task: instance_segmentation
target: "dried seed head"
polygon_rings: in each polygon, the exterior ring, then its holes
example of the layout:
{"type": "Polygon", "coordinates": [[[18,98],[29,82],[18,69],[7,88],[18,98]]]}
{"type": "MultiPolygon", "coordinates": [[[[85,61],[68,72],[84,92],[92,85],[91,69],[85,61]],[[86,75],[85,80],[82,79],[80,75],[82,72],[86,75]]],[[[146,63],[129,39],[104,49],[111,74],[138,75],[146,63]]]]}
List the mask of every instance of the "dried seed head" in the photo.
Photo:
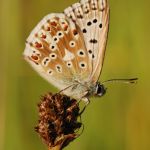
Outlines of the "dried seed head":
{"type": "Polygon", "coordinates": [[[37,126],[35,128],[36,132],[38,132],[40,136],[43,140],[48,146],[49,147],[54,147],[58,145],[61,145],[61,149],[68,145],[68,144],[76,138],[78,137],[78,134],[76,132],[82,125],[83,124],[78,121],[78,117],[80,116],[79,111],[79,106],[76,100],[75,99],[71,99],[65,95],[57,94],[54,95],[50,93],[47,94],[41,98],[41,102],[38,104],[39,112],[39,122],[37,126]]]}

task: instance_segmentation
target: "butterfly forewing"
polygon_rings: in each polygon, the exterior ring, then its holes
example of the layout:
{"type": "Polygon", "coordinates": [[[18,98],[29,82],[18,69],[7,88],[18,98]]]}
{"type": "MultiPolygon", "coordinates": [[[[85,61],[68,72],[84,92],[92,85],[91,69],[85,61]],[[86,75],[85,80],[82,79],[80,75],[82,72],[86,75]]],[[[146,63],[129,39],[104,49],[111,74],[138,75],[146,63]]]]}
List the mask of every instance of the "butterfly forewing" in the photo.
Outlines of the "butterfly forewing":
{"type": "Polygon", "coordinates": [[[83,39],[85,44],[89,59],[89,65],[88,63],[89,69],[87,73],[89,76],[88,75],[87,81],[97,82],[98,79],[102,68],[105,52],[106,43],[107,39],[108,28],[109,22],[109,8],[108,4],[106,0],[81,0],[80,3],[76,3],[71,6],[73,7],[68,7],[64,12],[69,18],[73,20],[75,24],[79,27],[83,34],[83,39]]]}
{"type": "Polygon", "coordinates": [[[100,23],[98,25],[98,29],[99,29],[97,37],[98,39],[98,48],[96,52],[96,56],[93,72],[90,78],[90,81],[91,79],[93,83],[96,83],[98,80],[102,70],[104,59],[106,47],[108,35],[109,23],[109,10],[110,12],[108,2],[104,0],[101,0],[100,3],[100,23]]]}

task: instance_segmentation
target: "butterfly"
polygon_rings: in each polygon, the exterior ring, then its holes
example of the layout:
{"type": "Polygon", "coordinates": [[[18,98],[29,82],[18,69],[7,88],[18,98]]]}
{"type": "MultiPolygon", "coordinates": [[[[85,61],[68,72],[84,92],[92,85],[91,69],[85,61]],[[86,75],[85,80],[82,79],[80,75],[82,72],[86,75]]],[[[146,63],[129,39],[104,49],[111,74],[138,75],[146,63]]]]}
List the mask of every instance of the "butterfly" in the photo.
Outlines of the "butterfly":
{"type": "MultiPolygon", "coordinates": [[[[102,96],[106,93],[106,89],[102,83],[98,82],[99,78],[101,74],[104,60],[105,53],[108,34],[109,24],[109,15],[110,10],[109,5],[107,0],[81,0],[80,2],[76,3],[69,7],[65,9],[63,13],[55,13],[49,14],[42,19],[39,23],[33,30],[29,36],[26,41],[26,47],[24,53],[24,57],[27,62],[45,79],[60,90],[66,95],[76,99],[81,99],[88,103],[89,101],[89,97],[94,95],[97,96],[102,96]]],[[[132,78],[131,81],[135,81],[132,78]]]]}

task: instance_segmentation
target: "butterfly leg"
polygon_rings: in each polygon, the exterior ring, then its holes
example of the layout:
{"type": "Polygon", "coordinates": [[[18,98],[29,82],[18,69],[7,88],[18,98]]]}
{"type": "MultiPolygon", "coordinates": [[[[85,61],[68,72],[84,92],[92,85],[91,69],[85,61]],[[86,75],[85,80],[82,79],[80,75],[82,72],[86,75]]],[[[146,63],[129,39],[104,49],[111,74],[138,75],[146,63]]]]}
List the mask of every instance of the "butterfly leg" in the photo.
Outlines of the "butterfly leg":
{"type": "Polygon", "coordinates": [[[84,97],[80,100],[83,100],[85,102],[85,106],[87,106],[90,102],[89,98],[85,97],[84,97]]]}
{"type": "Polygon", "coordinates": [[[80,113],[81,116],[82,114],[83,113],[90,102],[90,100],[86,97],[81,98],[78,102],[81,103],[79,102],[84,101],[85,104],[81,112],[80,113]]]}

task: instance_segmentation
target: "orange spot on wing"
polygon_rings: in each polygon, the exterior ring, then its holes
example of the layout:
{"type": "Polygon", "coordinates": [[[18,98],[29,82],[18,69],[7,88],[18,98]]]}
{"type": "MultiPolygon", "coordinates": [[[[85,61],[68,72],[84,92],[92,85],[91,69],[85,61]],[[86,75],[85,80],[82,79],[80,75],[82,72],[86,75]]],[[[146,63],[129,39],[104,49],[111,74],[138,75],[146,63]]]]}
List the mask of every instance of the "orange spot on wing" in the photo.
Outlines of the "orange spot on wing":
{"type": "Polygon", "coordinates": [[[46,31],[50,31],[52,29],[48,26],[46,29],[46,31]]]}
{"type": "Polygon", "coordinates": [[[38,35],[39,34],[35,33],[35,37],[38,37],[38,35]]]}
{"type": "Polygon", "coordinates": [[[53,26],[57,26],[57,24],[58,23],[54,22],[49,23],[53,26]]]}
{"type": "Polygon", "coordinates": [[[42,34],[41,38],[46,39],[47,36],[43,34],[42,34]]]}
{"type": "Polygon", "coordinates": [[[68,28],[68,25],[65,25],[64,28],[65,32],[68,28]]]}
{"type": "Polygon", "coordinates": [[[37,56],[33,55],[31,56],[32,60],[36,61],[40,58],[37,56]]]}
{"type": "Polygon", "coordinates": [[[37,42],[35,42],[36,49],[37,48],[41,48],[42,46],[42,44],[37,42]]]}
{"type": "Polygon", "coordinates": [[[74,35],[77,35],[78,33],[76,29],[74,29],[73,32],[74,35]]]}
{"type": "Polygon", "coordinates": [[[65,24],[65,22],[62,22],[62,24],[65,24]]]}

